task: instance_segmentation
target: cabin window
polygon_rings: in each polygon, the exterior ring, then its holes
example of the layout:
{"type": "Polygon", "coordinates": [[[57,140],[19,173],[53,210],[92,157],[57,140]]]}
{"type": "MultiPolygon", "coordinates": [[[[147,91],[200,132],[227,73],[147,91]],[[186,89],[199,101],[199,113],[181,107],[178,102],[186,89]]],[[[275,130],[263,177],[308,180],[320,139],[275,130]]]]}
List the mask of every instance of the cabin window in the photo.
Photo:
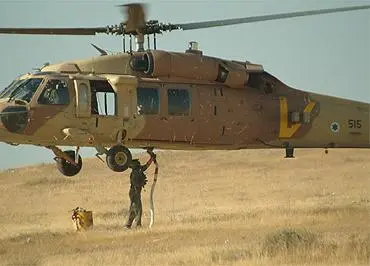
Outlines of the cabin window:
{"type": "Polygon", "coordinates": [[[190,98],[189,91],[186,89],[168,89],[167,93],[168,97],[168,114],[171,115],[189,115],[190,113],[190,98]]]}
{"type": "Polygon", "coordinates": [[[116,115],[117,111],[116,94],[109,82],[106,80],[90,80],[91,93],[91,113],[96,115],[107,116],[112,116],[116,115]]]}
{"type": "Polygon", "coordinates": [[[45,86],[45,88],[39,98],[38,101],[39,104],[48,105],[68,105],[69,103],[69,93],[67,83],[65,80],[61,80],[53,79],[54,80],[49,80],[45,86]]]}
{"type": "Polygon", "coordinates": [[[145,115],[155,115],[159,113],[159,93],[158,89],[154,88],[137,88],[137,106],[138,114],[145,115]]]}

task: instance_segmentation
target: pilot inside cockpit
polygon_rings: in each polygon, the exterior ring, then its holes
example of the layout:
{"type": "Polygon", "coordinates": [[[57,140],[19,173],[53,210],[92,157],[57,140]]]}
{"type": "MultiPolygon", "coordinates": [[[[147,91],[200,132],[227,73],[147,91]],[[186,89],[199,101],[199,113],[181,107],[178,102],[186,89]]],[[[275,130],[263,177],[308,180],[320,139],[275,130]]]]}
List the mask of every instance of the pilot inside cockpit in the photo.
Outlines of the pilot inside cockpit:
{"type": "Polygon", "coordinates": [[[39,104],[52,105],[65,105],[69,103],[69,95],[68,88],[65,81],[59,80],[50,80],[46,86],[38,101],[39,104]]]}

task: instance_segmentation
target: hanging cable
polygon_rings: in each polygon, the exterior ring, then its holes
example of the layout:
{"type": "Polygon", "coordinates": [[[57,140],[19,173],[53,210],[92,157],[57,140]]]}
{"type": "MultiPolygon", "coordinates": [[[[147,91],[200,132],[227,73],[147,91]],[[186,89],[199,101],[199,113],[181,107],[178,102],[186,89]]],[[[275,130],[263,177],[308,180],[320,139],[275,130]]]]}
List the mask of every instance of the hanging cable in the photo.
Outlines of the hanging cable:
{"type": "Polygon", "coordinates": [[[152,228],[155,219],[154,200],[154,191],[156,184],[158,176],[159,169],[159,165],[157,161],[156,157],[153,151],[153,148],[148,148],[147,151],[152,157],[152,159],[154,155],[154,157],[153,161],[155,165],[155,169],[153,181],[150,192],[150,221],[149,228],[152,228]]]}

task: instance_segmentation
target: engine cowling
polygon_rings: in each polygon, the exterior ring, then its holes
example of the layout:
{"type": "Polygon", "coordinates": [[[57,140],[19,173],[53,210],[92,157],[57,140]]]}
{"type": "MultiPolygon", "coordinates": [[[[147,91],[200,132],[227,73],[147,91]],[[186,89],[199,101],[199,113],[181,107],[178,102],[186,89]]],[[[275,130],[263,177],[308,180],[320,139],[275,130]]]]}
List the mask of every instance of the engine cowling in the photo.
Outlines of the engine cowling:
{"type": "Polygon", "coordinates": [[[225,61],[215,58],[204,56],[200,54],[190,53],[178,53],[155,50],[149,52],[133,55],[130,62],[130,66],[133,71],[143,73],[152,77],[164,77],[168,78],[175,77],[187,79],[199,80],[222,83],[233,88],[244,88],[249,76],[245,65],[235,62],[229,61],[225,61]]]}

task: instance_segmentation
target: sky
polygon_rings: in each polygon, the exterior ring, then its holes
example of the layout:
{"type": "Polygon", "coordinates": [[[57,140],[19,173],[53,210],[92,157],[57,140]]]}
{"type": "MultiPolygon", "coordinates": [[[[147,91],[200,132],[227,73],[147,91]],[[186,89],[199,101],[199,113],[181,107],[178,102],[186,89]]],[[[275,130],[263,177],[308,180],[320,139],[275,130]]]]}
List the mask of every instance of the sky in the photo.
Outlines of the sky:
{"type": "MultiPolygon", "coordinates": [[[[172,51],[185,51],[189,41],[197,41],[204,54],[234,60],[249,61],[263,65],[266,70],[290,86],[308,91],[366,102],[370,102],[370,10],[349,12],[289,19],[198,30],[165,33],[157,38],[157,48],[172,51]]],[[[58,36],[0,35],[0,88],[6,87],[16,76],[31,71],[47,62],[54,63],[95,56],[98,52],[89,45],[93,43],[111,52],[116,53],[122,51],[122,41],[120,37],[103,35],[91,36],[58,36]]],[[[124,19],[117,6],[131,1],[85,1],[79,0],[55,1],[0,0],[0,27],[98,27],[120,23],[124,19]]],[[[162,22],[181,23],[262,15],[279,13],[370,4],[369,1],[317,0],[308,0],[304,1],[290,0],[196,1],[168,1],[155,0],[147,2],[147,19],[155,19],[162,22]]],[[[15,147],[0,143],[0,170],[36,163],[51,162],[54,154],[44,148],[29,146],[19,146],[15,147]]],[[[92,156],[94,151],[84,148],[82,156],[92,156]]]]}

